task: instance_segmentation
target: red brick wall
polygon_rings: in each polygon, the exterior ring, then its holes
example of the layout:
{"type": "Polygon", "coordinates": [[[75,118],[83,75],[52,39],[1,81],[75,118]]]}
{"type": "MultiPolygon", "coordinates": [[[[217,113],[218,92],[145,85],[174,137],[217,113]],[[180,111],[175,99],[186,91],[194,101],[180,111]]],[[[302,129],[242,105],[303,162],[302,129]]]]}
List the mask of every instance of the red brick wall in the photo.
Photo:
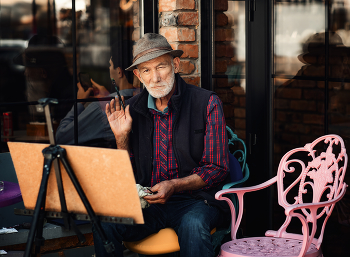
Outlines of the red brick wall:
{"type": "Polygon", "coordinates": [[[158,0],[160,17],[159,22],[160,26],[159,33],[166,37],[173,49],[180,49],[184,51],[184,53],[181,57],[180,69],[180,73],[183,79],[188,83],[200,86],[200,69],[199,62],[200,58],[199,53],[199,24],[198,1],[192,0],[158,0]]]}
{"type": "Polygon", "coordinates": [[[137,1],[133,4],[133,28],[134,28],[132,36],[132,40],[136,42],[140,37],[141,33],[140,20],[140,11],[139,9],[140,5],[139,0],[135,0],[137,1]]]}

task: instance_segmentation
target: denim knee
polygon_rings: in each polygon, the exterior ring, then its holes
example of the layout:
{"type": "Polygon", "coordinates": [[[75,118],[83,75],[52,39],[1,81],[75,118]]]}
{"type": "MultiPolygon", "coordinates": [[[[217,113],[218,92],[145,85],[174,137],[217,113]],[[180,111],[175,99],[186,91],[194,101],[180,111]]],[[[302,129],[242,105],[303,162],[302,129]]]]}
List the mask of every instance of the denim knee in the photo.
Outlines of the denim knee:
{"type": "Polygon", "coordinates": [[[210,231],[218,222],[220,212],[217,208],[198,203],[195,209],[187,213],[183,216],[177,230],[179,241],[180,249],[180,253],[181,257],[190,257],[194,256],[209,257],[214,257],[214,250],[212,244],[212,239],[210,231]]]}
{"type": "Polygon", "coordinates": [[[185,223],[183,220],[178,230],[178,236],[180,248],[180,257],[191,257],[195,256],[208,257],[214,257],[214,250],[212,246],[211,240],[210,229],[209,225],[204,222],[200,219],[196,219],[194,216],[187,218],[185,223]]]}
{"type": "Polygon", "coordinates": [[[210,225],[205,219],[202,214],[189,212],[188,214],[184,215],[184,216],[179,227],[179,232],[177,232],[184,235],[188,235],[191,238],[195,238],[200,235],[210,234],[210,225]]]}

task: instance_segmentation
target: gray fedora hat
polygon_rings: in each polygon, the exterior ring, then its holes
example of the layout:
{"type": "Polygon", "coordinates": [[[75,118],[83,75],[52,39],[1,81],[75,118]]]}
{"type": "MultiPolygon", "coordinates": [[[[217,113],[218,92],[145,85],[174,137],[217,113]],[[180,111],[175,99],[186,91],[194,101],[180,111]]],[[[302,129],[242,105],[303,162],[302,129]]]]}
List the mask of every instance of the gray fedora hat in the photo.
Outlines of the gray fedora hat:
{"type": "Polygon", "coordinates": [[[165,37],[159,34],[153,33],[146,33],[142,38],[138,40],[135,46],[133,53],[133,61],[132,65],[125,69],[128,71],[132,71],[139,64],[151,60],[165,54],[170,54],[175,57],[179,57],[183,54],[183,50],[173,50],[168,42],[165,37]]]}

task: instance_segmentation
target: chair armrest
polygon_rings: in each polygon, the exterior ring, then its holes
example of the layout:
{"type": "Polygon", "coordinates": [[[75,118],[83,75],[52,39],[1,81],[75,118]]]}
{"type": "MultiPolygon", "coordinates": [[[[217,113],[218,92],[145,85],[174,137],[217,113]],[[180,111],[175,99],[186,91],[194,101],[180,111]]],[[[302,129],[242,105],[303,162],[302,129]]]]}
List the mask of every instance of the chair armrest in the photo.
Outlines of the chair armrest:
{"type": "Polygon", "coordinates": [[[219,191],[215,194],[215,198],[218,200],[224,200],[220,198],[223,196],[222,195],[230,193],[243,194],[247,192],[257,191],[265,188],[271,185],[277,181],[277,177],[276,176],[265,182],[255,186],[248,187],[236,188],[224,189],[219,191]]]}
{"type": "Polygon", "coordinates": [[[226,189],[218,191],[215,195],[216,200],[225,200],[228,204],[230,208],[231,212],[231,220],[232,224],[231,235],[232,240],[236,239],[236,234],[240,224],[242,218],[243,212],[244,207],[242,206],[244,205],[243,196],[246,192],[256,191],[267,187],[271,185],[277,181],[277,177],[275,177],[263,183],[256,186],[240,188],[234,188],[226,189]],[[239,206],[237,220],[236,222],[236,214],[235,207],[231,200],[227,197],[226,197],[222,195],[229,194],[231,193],[235,193],[237,194],[238,202],[238,208],[239,206]]]}

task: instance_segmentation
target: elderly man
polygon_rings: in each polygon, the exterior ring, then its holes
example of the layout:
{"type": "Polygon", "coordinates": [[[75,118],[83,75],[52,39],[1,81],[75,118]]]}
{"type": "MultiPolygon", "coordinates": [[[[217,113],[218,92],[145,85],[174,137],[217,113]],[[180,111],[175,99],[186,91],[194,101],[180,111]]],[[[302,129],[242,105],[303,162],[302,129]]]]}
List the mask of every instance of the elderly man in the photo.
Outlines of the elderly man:
{"type": "MultiPolygon", "coordinates": [[[[143,210],[145,224],[133,226],[103,223],[103,227],[109,240],[113,242],[116,248],[117,256],[123,256],[121,241],[138,241],[166,227],[172,227],[177,232],[182,257],[210,257],[214,256],[210,232],[215,227],[219,225],[227,208],[226,203],[215,200],[214,195],[228,179],[228,150],[226,132],[226,126],[221,102],[215,93],[188,84],[178,75],[180,62],[181,50],[173,50],[165,38],[159,34],[149,33],[140,39],[135,46],[133,64],[126,70],[132,70],[147,89],[127,101],[125,110],[119,105],[119,99],[112,100],[106,107],[106,112],[110,126],[115,136],[118,149],[123,149],[129,152],[133,165],[136,182],[144,186],[150,186],[151,195],[143,197],[151,206],[143,210]]],[[[107,254],[98,235],[94,233],[96,256],[103,256],[107,254]]]]}

